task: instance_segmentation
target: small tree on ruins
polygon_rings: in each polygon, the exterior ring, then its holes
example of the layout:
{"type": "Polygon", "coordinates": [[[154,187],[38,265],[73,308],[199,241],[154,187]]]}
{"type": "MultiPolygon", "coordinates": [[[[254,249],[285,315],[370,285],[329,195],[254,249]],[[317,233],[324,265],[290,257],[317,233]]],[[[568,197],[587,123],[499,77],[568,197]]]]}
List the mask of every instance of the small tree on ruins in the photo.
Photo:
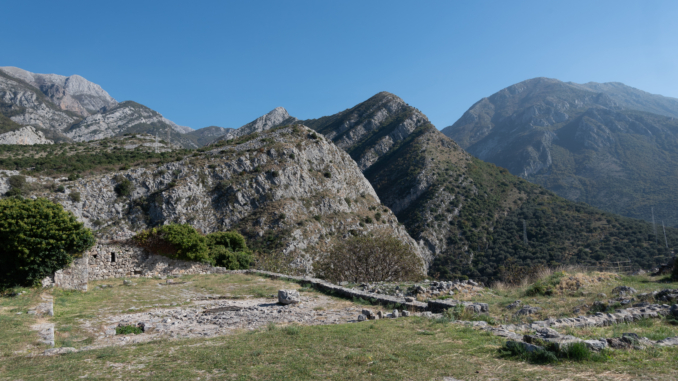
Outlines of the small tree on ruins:
{"type": "Polygon", "coordinates": [[[344,281],[355,282],[401,281],[421,279],[424,275],[424,265],[422,260],[410,247],[394,237],[383,234],[379,234],[372,236],[358,236],[352,237],[336,245],[328,255],[315,263],[315,272],[321,277],[333,282],[340,282],[344,281]]]}

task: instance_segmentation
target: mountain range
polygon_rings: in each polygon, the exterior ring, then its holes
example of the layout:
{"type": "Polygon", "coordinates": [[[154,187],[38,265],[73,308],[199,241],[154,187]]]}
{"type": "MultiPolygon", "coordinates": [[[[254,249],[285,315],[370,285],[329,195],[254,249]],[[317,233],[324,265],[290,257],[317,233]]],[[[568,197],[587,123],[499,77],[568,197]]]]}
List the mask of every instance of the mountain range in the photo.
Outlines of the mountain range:
{"type": "MultiPolygon", "coordinates": [[[[543,188],[511,174],[508,170],[475,158],[433,126],[425,115],[393,94],[383,92],[354,107],[330,116],[294,122],[314,129],[351,156],[373,187],[381,202],[394,212],[398,219],[420,246],[432,274],[443,278],[470,277],[486,280],[511,277],[539,264],[546,265],[573,263],[592,265],[629,258],[638,266],[646,267],[655,261],[653,255],[668,256],[664,248],[654,244],[654,232],[651,224],[603,212],[586,204],[570,202],[543,188]]],[[[667,229],[669,246],[677,238],[675,229],[667,229]]],[[[233,135],[248,136],[243,131],[233,135]]]]}
{"type": "Polygon", "coordinates": [[[441,131],[475,156],[508,169],[511,173],[543,186],[570,200],[584,202],[610,212],[652,221],[654,208],[655,222],[678,226],[678,149],[678,99],[651,94],[619,83],[596,83],[576,84],[545,78],[536,78],[513,85],[477,102],[456,122],[441,131]]]}
{"type": "MultiPolygon", "coordinates": [[[[108,105],[94,111],[83,106],[90,103],[67,93],[90,115],[85,117],[62,106],[33,84],[5,74],[5,82],[24,92],[23,99],[35,99],[33,104],[22,103],[2,92],[5,121],[19,125],[30,119],[43,123],[35,128],[55,132],[69,140],[89,141],[109,150],[106,157],[95,160],[96,146],[72,148],[67,145],[0,148],[0,167],[32,176],[40,186],[26,192],[54,199],[79,216],[102,237],[110,237],[169,222],[190,223],[205,232],[228,229],[240,230],[258,251],[282,267],[311,270],[313,261],[341,238],[380,227],[409,245],[425,260],[430,276],[446,279],[471,277],[483,281],[499,279],[514,281],[541,266],[568,264],[602,266],[623,259],[635,268],[652,268],[669,255],[669,250],[659,243],[653,224],[603,211],[584,203],[570,201],[531,181],[545,167],[553,167],[556,144],[548,145],[544,158],[538,154],[529,156],[538,145],[534,139],[547,139],[559,131],[552,126],[583,120],[601,130],[585,112],[594,112],[599,118],[606,113],[669,119],[673,117],[623,108],[630,104],[646,104],[647,109],[671,111],[672,102],[660,97],[644,102],[614,85],[574,85],[546,79],[533,80],[544,89],[531,92],[526,84],[511,89],[492,100],[483,100],[462,117],[469,122],[439,131],[422,112],[393,94],[384,91],[347,110],[316,119],[299,120],[280,107],[235,130],[213,127],[192,131],[176,126],[154,111],[130,101],[108,105]],[[473,148],[498,132],[491,120],[511,120],[532,145],[523,149],[533,161],[526,167],[499,166],[483,160],[473,148]],[[164,153],[153,153],[146,144],[125,144],[126,139],[147,139],[162,128],[170,132],[172,143],[180,143],[185,149],[168,147],[164,153]],[[51,180],[63,175],[75,178],[66,191],[79,194],[78,198],[46,191],[51,180]],[[115,186],[126,178],[136,190],[123,197],[115,195],[115,186]],[[552,85],[560,89],[562,97],[547,96],[552,85]],[[610,93],[597,93],[586,86],[608,88],[610,93]],[[449,139],[450,131],[462,131],[457,139],[449,139]],[[61,122],[67,117],[77,121],[69,125],[61,122]]],[[[602,146],[604,135],[573,132],[569,139],[602,146]]],[[[498,137],[487,152],[509,152],[511,147],[498,137]]],[[[671,248],[678,240],[678,229],[667,228],[665,241],[671,248]]],[[[628,121],[623,127],[632,130],[638,125],[628,121]]],[[[0,189],[10,183],[0,175],[0,189]]],[[[70,100],[64,104],[78,110],[70,100]]]]}

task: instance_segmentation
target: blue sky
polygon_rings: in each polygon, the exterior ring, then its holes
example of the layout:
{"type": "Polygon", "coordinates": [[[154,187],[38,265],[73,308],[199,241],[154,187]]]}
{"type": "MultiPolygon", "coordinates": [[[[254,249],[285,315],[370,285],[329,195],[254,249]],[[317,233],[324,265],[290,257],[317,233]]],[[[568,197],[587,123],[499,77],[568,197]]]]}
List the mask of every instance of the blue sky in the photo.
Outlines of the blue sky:
{"type": "Polygon", "coordinates": [[[78,74],[100,85],[118,100],[133,100],[149,106],[179,124],[197,128],[213,125],[236,128],[280,105],[302,120],[332,114],[356,105],[380,91],[390,91],[424,112],[439,129],[453,123],[476,101],[516,82],[541,76],[582,83],[617,81],[650,92],[678,98],[678,1],[326,1],[133,1],[95,2],[94,1],[5,1],[2,6],[4,35],[0,58],[0,66],[17,66],[37,73],[78,74]]]}

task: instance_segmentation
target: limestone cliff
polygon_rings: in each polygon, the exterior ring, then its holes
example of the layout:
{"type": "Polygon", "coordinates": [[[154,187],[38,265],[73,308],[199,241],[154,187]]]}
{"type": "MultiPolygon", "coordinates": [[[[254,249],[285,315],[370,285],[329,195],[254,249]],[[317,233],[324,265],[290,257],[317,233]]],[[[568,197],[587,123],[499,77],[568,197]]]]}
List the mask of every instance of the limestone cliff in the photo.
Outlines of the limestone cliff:
{"type": "Polygon", "coordinates": [[[54,142],[50,140],[45,138],[44,134],[31,126],[27,126],[17,130],[8,132],[0,135],[0,144],[30,145],[41,144],[53,144],[54,142]]]}

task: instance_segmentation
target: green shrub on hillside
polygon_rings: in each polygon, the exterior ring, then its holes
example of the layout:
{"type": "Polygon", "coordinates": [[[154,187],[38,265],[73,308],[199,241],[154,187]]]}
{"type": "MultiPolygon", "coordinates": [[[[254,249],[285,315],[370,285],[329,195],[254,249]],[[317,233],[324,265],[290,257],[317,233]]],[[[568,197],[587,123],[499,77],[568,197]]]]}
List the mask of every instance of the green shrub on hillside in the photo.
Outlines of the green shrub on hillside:
{"type": "Polygon", "coordinates": [[[377,235],[375,236],[354,236],[334,246],[328,255],[314,264],[315,271],[320,276],[333,282],[347,281],[356,283],[365,282],[419,280],[423,275],[423,261],[405,244],[394,237],[386,235],[377,235]]]}
{"type": "Polygon", "coordinates": [[[80,192],[71,192],[69,195],[70,200],[74,202],[80,202],[81,200],[81,196],[80,192]]]}
{"type": "Polygon", "coordinates": [[[171,224],[141,232],[135,236],[134,240],[137,244],[155,254],[166,256],[171,258],[192,261],[206,262],[218,266],[225,267],[231,270],[242,269],[248,269],[253,263],[253,254],[247,247],[244,237],[237,232],[219,232],[203,235],[190,225],[171,224]]]}
{"type": "Polygon", "coordinates": [[[133,189],[133,185],[131,181],[130,180],[119,175],[121,177],[120,179],[116,178],[116,181],[119,183],[115,186],[114,190],[119,197],[122,197],[130,195],[133,189]]]}
{"type": "Polygon", "coordinates": [[[11,197],[15,196],[19,196],[23,195],[26,187],[26,180],[24,176],[18,175],[14,175],[9,177],[9,182],[10,190],[5,195],[11,197]]]}
{"type": "Polygon", "coordinates": [[[140,246],[145,248],[155,254],[166,256],[170,258],[190,261],[209,262],[209,251],[206,238],[198,232],[191,225],[185,224],[170,224],[161,227],[143,231],[139,233],[134,237],[134,241],[140,246]]]}
{"type": "Polygon", "coordinates": [[[74,254],[80,253],[91,247],[95,241],[91,231],[78,222],[73,214],[64,210],[62,206],[41,198],[36,200],[11,198],[0,200],[0,288],[11,287],[16,285],[29,286],[35,284],[45,277],[66,266],[71,262],[74,254]]]}
{"type": "Polygon", "coordinates": [[[216,232],[207,235],[208,244],[210,251],[210,257],[213,264],[217,266],[224,267],[230,270],[245,269],[250,268],[254,260],[251,252],[247,247],[245,238],[237,232],[216,232]]]}

